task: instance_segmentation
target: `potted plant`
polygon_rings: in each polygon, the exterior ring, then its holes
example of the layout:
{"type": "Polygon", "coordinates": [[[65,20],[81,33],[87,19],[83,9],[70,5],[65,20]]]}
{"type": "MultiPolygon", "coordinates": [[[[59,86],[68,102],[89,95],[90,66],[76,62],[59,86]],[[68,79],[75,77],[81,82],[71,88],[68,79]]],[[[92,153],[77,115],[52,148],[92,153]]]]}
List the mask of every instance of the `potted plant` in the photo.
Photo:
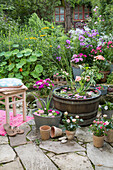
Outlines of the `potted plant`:
{"type": "Polygon", "coordinates": [[[74,74],[74,79],[76,79],[76,76],[81,76],[81,75],[83,71],[83,66],[84,58],[88,56],[82,53],[77,54],[79,55],[75,54],[73,55],[71,59],[71,64],[72,62],[71,66],[72,64],[73,76],[74,74]]]}
{"type": "Polygon", "coordinates": [[[96,87],[96,89],[100,90],[102,95],[106,95],[107,93],[107,91],[108,87],[104,85],[101,85],[97,84],[96,87]]]}
{"type": "Polygon", "coordinates": [[[66,84],[66,82],[67,84],[66,79],[69,75],[69,73],[68,73],[62,69],[60,70],[62,71],[56,71],[53,76],[54,80],[54,84],[60,84],[61,83],[66,84]]]}
{"type": "Polygon", "coordinates": [[[58,127],[59,125],[62,114],[61,112],[55,109],[51,108],[50,109],[50,104],[52,97],[52,95],[50,99],[48,95],[47,100],[47,102],[46,102],[43,100],[42,100],[37,96],[38,99],[42,107],[42,108],[35,109],[33,112],[33,114],[35,122],[36,127],[38,130],[40,126],[46,125],[50,126],[54,126],[58,127]]]}
{"type": "Polygon", "coordinates": [[[71,116],[68,115],[68,112],[64,112],[64,118],[62,120],[64,128],[65,126],[66,131],[66,135],[69,140],[72,140],[73,139],[75,134],[76,128],[80,127],[79,124],[80,121],[83,122],[83,120],[78,118],[80,117],[77,115],[75,117],[71,116]]]}
{"type": "MultiPolygon", "coordinates": [[[[35,96],[36,100],[37,108],[41,108],[42,107],[39,101],[39,98],[42,100],[43,104],[45,103],[43,101],[47,101],[47,96],[51,93],[49,92],[53,89],[52,88],[54,85],[52,81],[53,80],[51,80],[48,78],[44,80],[42,79],[38,80],[40,81],[36,81],[36,83],[32,86],[36,89],[37,89],[36,95],[35,96]]],[[[52,99],[50,104],[51,104],[52,107],[52,99]]]]}
{"type": "Polygon", "coordinates": [[[104,121],[100,119],[95,119],[97,120],[94,120],[92,124],[89,126],[89,130],[93,132],[93,145],[98,148],[102,147],[104,143],[105,128],[106,122],[104,122],[104,121]]]}
{"type": "Polygon", "coordinates": [[[107,81],[107,75],[111,74],[110,73],[110,64],[102,55],[98,55],[94,57],[94,65],[96,65],[99,69],[101,71],[98,71],[104,75],[105,76],[101,79],[101,83],[102,81],[103,83],[107,81]]]}
{"type": "Polygon", "coordinates": [[[86,125],[90,125],[96,117],[98,109],[101,93],[98,89],[92,88],[90,88],[91,83],[92,84],[93,79],[92,75],[91,77],[86,74],[82,74],[82,76],[76,76],[75,82],[72,82],[71,78],[68,82],[69,85],[67,86],[57,87],[59,88],[54,89],[53,94],[53,99],[54,107],[59,110],[64,112],[67,111],[72,114],[73,114],[73,116],[77,115],[85,121],[80,123],[82,126],[86,125]]]}
{"type": "Polygon", "coordinates": [[[113,103],[109,102],[104,103],[106,104],[101,105],[102,115],[107,115],[107,118],[110,119],[112,117],[113,113],[113,103]]]}
{"type": "Polygon", "coordinates": [[[108,143],[112,143],[113,141],[113,117],[109,119],[108,120],[107,115],[103,115],[103,119],[106,123],[105,128],[105,134],[106,132],[105,137],[105,141],[110,142],[108,143]]]}

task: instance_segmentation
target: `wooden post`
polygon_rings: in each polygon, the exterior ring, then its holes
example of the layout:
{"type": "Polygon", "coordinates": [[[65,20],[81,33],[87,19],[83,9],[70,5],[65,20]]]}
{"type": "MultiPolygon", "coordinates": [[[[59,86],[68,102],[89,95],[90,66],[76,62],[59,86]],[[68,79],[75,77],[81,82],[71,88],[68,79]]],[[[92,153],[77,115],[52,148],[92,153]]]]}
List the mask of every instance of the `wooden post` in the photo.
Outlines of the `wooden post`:
{"type": "MultiPolygon", "coordinates": [[[[16,114],[16,104],[14,103],[13,106],[13,115],[15,118],[16,114]]],[[[13,102],[15,102],[15,97],[13,95],[12,100],[13,102]]]]}
{"type": "Polygon", "coordinates": [[[24,91],[22,95],[23,99],[23,121],[26,121],[26,91],[24,91]]]}
{"type": "Polygon", "coordinates": [[[5,98],[5,103],[6,115],[6,124],[7,122],[10,126],[10,122],[9,111],[9,97],[7,95],[5,98]]]}

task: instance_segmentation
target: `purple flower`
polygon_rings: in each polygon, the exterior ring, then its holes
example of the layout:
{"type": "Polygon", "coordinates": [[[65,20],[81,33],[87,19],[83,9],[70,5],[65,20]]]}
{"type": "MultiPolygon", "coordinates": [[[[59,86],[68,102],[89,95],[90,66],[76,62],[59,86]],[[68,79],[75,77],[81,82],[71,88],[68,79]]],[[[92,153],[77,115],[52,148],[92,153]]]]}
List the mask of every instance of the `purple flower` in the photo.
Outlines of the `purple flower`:
{"type": "Polygon", "coordinates": [[[71,48],[71,46],[67,46],[66,48],[71,48]]]}
{"type": "Polygon", "coordinates": [[[57,49],[61,48],[59,44],[57,48],[57,49]]]}
{"type": "Polygon", "coordinates": [[[70,40],[67,39],[66,41],[69,45],[70,44],[70,40]]]}
{"type": "Polygon", "coordinates": [[[79,46],[84,46],[86,44],[83,42],[79,44],[81,45],[79,46]]]}
{"type": "Polygon", "coordinates": [[[84,41],[85,37],[81,35],[79,35],[79,39],[80,41],[84,41]]]}

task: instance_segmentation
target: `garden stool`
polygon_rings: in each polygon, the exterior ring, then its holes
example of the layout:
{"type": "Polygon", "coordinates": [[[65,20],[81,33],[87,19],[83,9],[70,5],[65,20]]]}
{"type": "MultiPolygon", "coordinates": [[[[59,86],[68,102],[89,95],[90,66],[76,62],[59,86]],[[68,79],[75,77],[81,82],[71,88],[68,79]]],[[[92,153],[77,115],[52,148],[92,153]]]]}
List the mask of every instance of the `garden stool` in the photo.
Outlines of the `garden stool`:
{"type": "MultiPolygon", "coordinates": [[[[2,80],[4,79],[0,79],[0,103],[4,105],[5,105],[6,113],[6,123],[10,124],[9,109],[9,105],[11,105],[12,103],[13,107],[13,116],[16,116],[16,103],[21,102],[23,103],[23,121],[26,121],[26,93],[27,87],[21,82],[23,84],[19,85],[15,86],[16,85],[12,86],[7,86],[9,85],[2,87],[1,86],[1,80],[2,80]]],[[[8,80],[11,79],[9,78],[5,78],[8,80]]],[[[12,78],[13,79],[12,81],[14,81],[14,79],[15,79],[17,78],[12,78]]],[[[18,78],[16,81],[19,80],[18,78]]],[[[7,84],[11,85],[10,83],[7,84]]],[[[3,86],[3,83],[2,84],[3,86]]]]}

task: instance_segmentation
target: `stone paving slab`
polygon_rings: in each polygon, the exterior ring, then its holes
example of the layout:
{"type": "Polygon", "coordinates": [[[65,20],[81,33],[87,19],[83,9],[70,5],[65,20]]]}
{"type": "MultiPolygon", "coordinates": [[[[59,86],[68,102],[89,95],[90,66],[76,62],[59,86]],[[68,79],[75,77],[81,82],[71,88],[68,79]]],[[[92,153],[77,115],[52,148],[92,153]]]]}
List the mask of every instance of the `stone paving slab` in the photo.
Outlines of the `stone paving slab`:
{"type": "Polygon", "coordinates": [[[0,145],[3,144],[8,144],[8,137],[6,136],[0,136],[0,145]]]}
{"type": "Polygon", "coordinates": [[[52,162],[43,152],[39,147],[34,144],[26,144],[28,145],[24,145],[14,148],[17,153],[17,154],[20,158],[26,170],[44,170],[42,169],[47,170],[57,170],[56,166],[52,163],[52,162]]]}
{"type": "Polygon", "coordinates": [[[6,145],[0,145],[0,163],[4,163],[12,161],[16,158],[16,155],[12,148],[11,148],[9,144],[4,144],[6,145]]]}
{"type": "Polygon", "coordinates": [[[113,170],[113,168],[103,167],[104,166],[98,167],[100,166],[95,166],[95,170],[113,170]]]}
{"type": "Polygon", "coordinates": [[[10,141],[10,144],[12,147],[17,146],[24,144],[28,143],[27,142],[26,138],[26,134],[31,130],[30,126],[26,123],[20,126],[20,128],[24,130],[24,134],[17,134],[17,135],[13,137],[9,137],[10,141]]]}
{"type": "Polygon", "coordinates": [[[19,160],[19,158],[18,158],[12,162],[5,164],[4,163],[1,167],[0,165],[0,170],[24,170],[19,160]]]}
{"type": "Polygon", "coordinates": [[[29,139],[31,141],[35,141],[37,139],[41,139],[40,134],[40,132],[36,130],[36,128],[34,126],[33,128],[27,136],[26,135],[27,139],[29,139]]]}
{"type": "Polygon", "coordinates": [[[109,144],[105,143],[103,144],[105,145],[101,148],[97,148],[93,146],[93,143],[89,143],[88,145],[87,143],[87,154],[89,158],[95,166],[100,166],[98,167],[103,166],[108,168],[112,168],[113,170],[113,149],[109,144]]]}
{"type": "Polygon", "coordinates": [[[57,141],[42,141],[42,143],[38,146],[41,148],[58,154],[69,152],[85,151],[85,148],[84,148],[74,141],[68,141],[67,143],[63,144],[61,142],[57,141]]]}
{"type": "Polygon", "coordinates": [[[75,137],[76,136],[78,140],[85,142],[92,142],[93,141],[92,134],[89,130],[88,132],[89,128],[87,127],[80,127],[82,128],[77,128],[76,131],[75,137]]]}
{"type": "Polygon", "coordinates": [[[55,163],[61,170],[93,170],[93,168],[90,162],[87,157],[81,156],[75,153],[70,153],[66,154],[56,155],[51,158],[55,163]]]}

